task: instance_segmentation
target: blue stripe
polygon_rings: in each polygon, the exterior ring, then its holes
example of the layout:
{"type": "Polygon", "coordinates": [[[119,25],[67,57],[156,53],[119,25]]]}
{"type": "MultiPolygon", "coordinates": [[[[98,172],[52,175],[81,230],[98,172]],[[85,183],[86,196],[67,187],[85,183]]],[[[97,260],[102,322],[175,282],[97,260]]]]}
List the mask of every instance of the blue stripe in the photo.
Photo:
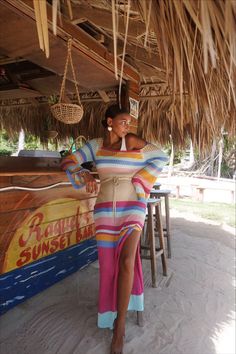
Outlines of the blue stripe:
{"type": "Polygon", "coordinates": [[[114,166],[118,164],[120,165],[124,165],[125,163],[125,165],[134,166],[146,166],[146,163],[144,162],[135,162],[124,160],[118,160],[118,157],[117,160],[113,159],[106,160],[102,159],[100,159],[97,161],[97,165],[102,164],[114,164],[114,166]]]}
{"type": "Polygon", "coordinates": [[[167,157],[166,157],[157,156],[153,157],[149,159],[146,160],[146,163],[152,162],[156,160],[165,162],[169,160],[167,157]]]}
{"type": "MultiPolygon", "coordinates": [[[[143,212],[146,208],[146,206],[142,207],[134,206],[130,207],[126,207],[128,208],[124,207],[116,207],[116,212],[125,212],[131,210],[129,211],[135,210],[143,212]]],[[[113,213],[113,206],[105,208],[96,207],[98,208],[96,209],[94,209],[94,214],[101,213],[99,212],[113,213]]]]}
{"type": "Polygon", "coordinates": [[[92,157],[93,161],[95,161],[95,158],[93,150],[89,142],[86,144],[89,149],[90,152],[92,157]]]}
{"type": "Polygon", "coordinates": [[[115,248],[117,244],[117,240],[116,242],[104,241],[97,241],[97,245],[98,247],[111,248],[115,248]]]}
{"type": "MultiPolygon", "coordinates": [[[[117,312],[115,311],[108,311],[104,313],[98,313],[98,327],[101,328],[108,328],[113,329],[113,323],[117,316],[117,312]]],[[[128,311],[144,311],[144,294],[136,295],[131,294],[128,306],[128,311]]]]}
{"type": "Polygon", "coordinates": [[[79,162],[82,163],[87,161],[87,157],[85,153],[82,149],[80,149],[76,152],[79,153],[82,157],[83,161],[79,162]]]}

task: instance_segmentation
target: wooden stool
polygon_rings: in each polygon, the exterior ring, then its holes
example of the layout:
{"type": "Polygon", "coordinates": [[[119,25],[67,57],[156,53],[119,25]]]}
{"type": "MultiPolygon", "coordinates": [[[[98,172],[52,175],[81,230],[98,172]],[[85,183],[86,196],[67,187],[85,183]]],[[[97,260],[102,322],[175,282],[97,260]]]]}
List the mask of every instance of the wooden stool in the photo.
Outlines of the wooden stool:
{"type": "Polygon", "coordinates": [[[157,269],[156,258],[160,256],[162,261],[163,275],[167,277],[167,268],[165,252],[164,245],[164,237],[162,224],[161,209],[161,203],[159,199],[149,199],[147,205],[147,209],[148,211],[141,239],[141,256],[144,259],[150,259],[151,261],[152,283],[152,287],[157,287],[157,281],[156,283],[157,273],[157,269]],[[156,222],[155,222],[158,232],[160,248],[156,247],[155,242],[155,237],[154,214],[154,210],[156,217],[155,216],[156,222]],[[143,250],[147,252],[142,252],[143,250]],[[145,253],[149,253],[148,255],[145,253]]]}
{"type": "Polygon", "coordinates": [[[160,190],[161,184],[160,182],[156,182],[153,186],[153,189],[158,190],[160,190]]]}
{"type": "Polygon", "coordinates": [[[165,235],[167,239],[167,252],[168,258],[171,258],[171,238],[170,229],[169,202],[169,194],[172,192],[169,190],[164,190],[152,189],[150,193],[150,197],[153,198],[164,198],[165,204],[165,216],[166,226],[167,227],[163,228],[164,233],[164,237],[165,235]]]}

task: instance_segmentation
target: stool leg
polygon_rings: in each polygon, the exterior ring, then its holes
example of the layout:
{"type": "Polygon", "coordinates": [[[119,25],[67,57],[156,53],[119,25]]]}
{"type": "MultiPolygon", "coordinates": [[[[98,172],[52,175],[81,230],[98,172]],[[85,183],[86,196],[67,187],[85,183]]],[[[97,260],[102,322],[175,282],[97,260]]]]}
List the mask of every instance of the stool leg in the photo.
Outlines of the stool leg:
{"type": "Polygon", "coordinates": [[[166,221],[166,230],[167,242],[168,258],[171,258],[171,239],[170,228],[170,224],[169,207],[169,197],[167,194],[165,197],[165,205],[166,221]]]}
{"type": "Polygon", "coordinates": [[[158,220],[158,233],[159,237],[160,247],[163,251],[163,252],[161,255],[162,262],[163,274],[165,276],[167,276],[167,268],[165,252],[165,246],[163,230],[162,221],[161,209],[160,205],[157,205],[156,208],[156,217],[158,220]]]}
{"type": "Polygon", "coordinates": [[[150,205],[148,205],[148,230],[150,245],[150,254],[151,262],[152,280],[152,287],[157,287],[156,278],[156,272],[157,274],[156,265],[156,260],[155,253],[156,255],[155,240],[154,228],[153,217],[153,207],[150,205]]]}
{"type": "Polygon", "coordinates": [[[139,327],[143,327],[144,325],[143,311],[137,311],[137,323],[139,327]]]}

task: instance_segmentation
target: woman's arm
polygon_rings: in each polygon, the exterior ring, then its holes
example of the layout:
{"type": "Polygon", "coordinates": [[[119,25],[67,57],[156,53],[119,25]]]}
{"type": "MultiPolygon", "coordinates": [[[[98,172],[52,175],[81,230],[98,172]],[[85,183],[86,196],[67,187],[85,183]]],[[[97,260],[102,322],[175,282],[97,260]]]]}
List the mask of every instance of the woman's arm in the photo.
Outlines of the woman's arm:
{"type": "Polygon", "coordinates": [[[132,178],[132,182],[135,187],[137,195],[139,200],[145,201],[149,196],[151,189],[163,167],[167,164],[169,159],[167,155],[162,151],[158,149],[154,144],[147,143],[142,151],[144,159],[145,166],[138,171],[132,178]]]}
{"type": "Polygon", "coordinates": [[[97,192],[97,184],[95,180],[88,170],[84,169],[81,165],[82,163],[90,161],[95,161],[95,156],[97,144],[96,138],[92,140],[87,142],[83,147],[79,149],[74,153],[63,158],[61,162],[61,168],[66,171],[68,177],[74,188],[79,189],[86,185],[86,191],[90,193],[97,192]]]}

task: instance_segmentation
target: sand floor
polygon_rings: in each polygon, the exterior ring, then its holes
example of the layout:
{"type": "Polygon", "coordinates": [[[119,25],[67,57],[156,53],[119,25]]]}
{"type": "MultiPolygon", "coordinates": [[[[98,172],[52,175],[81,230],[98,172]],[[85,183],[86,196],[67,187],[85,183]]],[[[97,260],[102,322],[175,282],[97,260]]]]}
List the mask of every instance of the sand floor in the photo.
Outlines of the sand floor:
{"type": "MultiPolygon", "coordinates": [[[[159,278],[157,288],[150,287],[150,261],[143,261],[145,284],[145,326],[141,328],[136,325],[136,317],[134,312],[128,313],[124,354],[235,354],[234,289],[234,238],[232,229],[202,219],[172,211],[173,257],[168,262],[168,277],[163,277],[161,273],[161,263],[158,263],[159,278]]],[[[101,330],[96,327],[96,319],[98,284],[98,269],[96,263],[75,273],[64,280],[25,302],[3,315],[0,320],[0,354],[108,354],[111,337],[111,331],[107,329],[101,330]]]]}

